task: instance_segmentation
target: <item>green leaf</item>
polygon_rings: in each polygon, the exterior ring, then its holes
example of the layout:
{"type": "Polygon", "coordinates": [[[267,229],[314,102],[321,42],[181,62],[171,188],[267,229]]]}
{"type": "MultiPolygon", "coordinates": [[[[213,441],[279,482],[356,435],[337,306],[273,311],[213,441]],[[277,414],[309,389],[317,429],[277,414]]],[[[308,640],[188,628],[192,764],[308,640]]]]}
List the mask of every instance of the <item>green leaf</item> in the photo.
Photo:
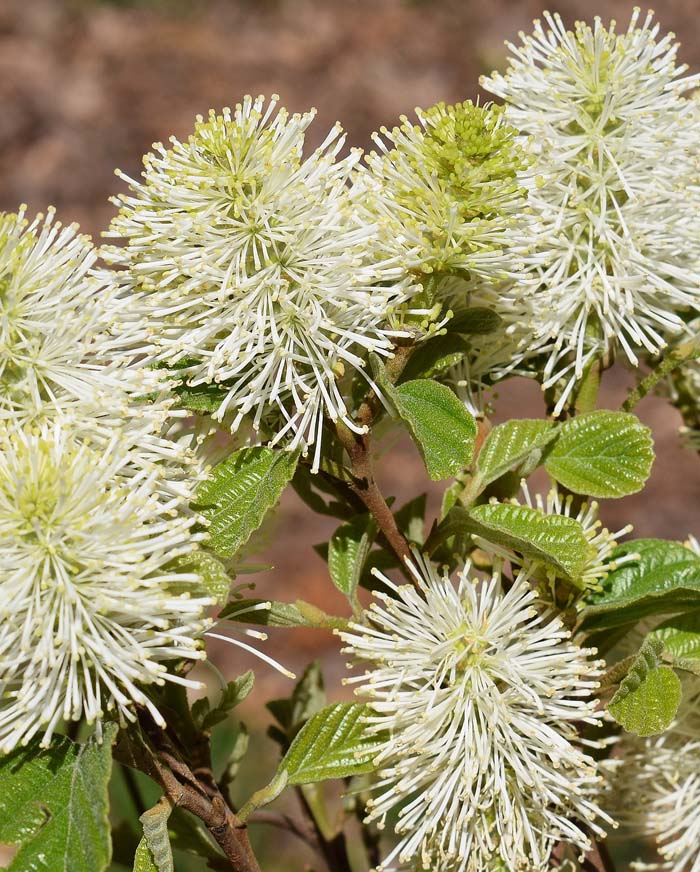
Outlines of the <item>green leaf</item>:
{"type": "Polygon", "coordinates": [[[422,544],[424,536],[425,517],[427,501],[427,495],[424,493],[412,499],[404,504],[401,508],[396,511],[394,515],[396,523],[399,529],[409,541],[416,544],[422,544]]]}
{"type": "Polygon", "coordinates": [[[459,333],[467,335],[485,335],[494,332],[499,329],[503,319],[496,312],[484,307],[470,307],[455,314],[447,324],[446,329],[451,333],[459,333]]]}
{"type": "Polygon", "coordinates": [[[177,406],[196,413],[212,413],[218,410],[228,393],[216,384],[204,384],[192,386],[183,383],[173,388],[173,393],[177,399],[177,406]]]}
{"type": "Polygon", "coordinates": [[[700,609],[691,612],[674,616],[659,625],[646,638],[658,640],[663,644],[667,652],[673,657],[675,664],[682,667],[687,660],[700,660],[700,609]]]}
{"type": "Polygon", "coordinates": [[[373,759],[382,743],[382,738],[367,733],[363,720],[369,711],[366,705],[350,703],[340,703],[329,706],[316,714],[305,724],[295,738],[280,765],[279,773],[287,773],[289,784],[297,785],[338,778],[343,778],[368,772],[374,770],[373,759]]]}
{"type": "Polygon", "coordinates": [[[360,515],[350,522],[339,527],[333,535],[329,543],[328,556],[329,573],[334,584],[354,605],[356,598],[356,591],[368,556],[377,532],[377,524],[370,515],[360,515]]]}
{"type": "Polygon", "coordinates": [[[202,550],[198,550],[175,558],[168,564],[180,572],[186,572],[197,573],[201,579],[201,586],[207,595],[212,597],[218,604],[226,602],[229,596],[232,580],[224,565],[213,555],[202,550]]]}
{"type": "Polygon", "coordinates": [[[461,472],[472,460],[477,429],[475,420],[454,393],[446,386],[430,380],[421,379],[402,383],[396,390],[396,401],[399,413],[420,450],[430,477],[435,481],[455,476],[461,472]]]}
{"type": "Polygon", "coordinates": [[[276,601],[263,600],[258,598],[232,600],[220,613],[219,618],[238,621],[244,623],[276,627],[283,627],[316,626],[300,608],[300,604],[285,603],[276,601]],[[270,608],[256,608],[269,602],[270,608]]]}
{"type": "Polygon", "coordinates": [[[547,515],[533,508],[516,504],[495,502],[475,507],[469,511],[469,517],[480,526],[478,533],[487,540],[515,550],[528,557],[541,561],[566,579],[572,581],[579,577],[595,552],[586,538],[582,525],[575,519],[557,514],[547,515]]]}
{"type": "Polygon", "coordinates": [[[664,649],[663,641],[651,638],[645,641],[627,675],[620,685],[608,706],[608,711],[624,729],[642,736],[656,735],[668,728],[675,716],[681,701],[682,693],[680,680],[671,667],[660,665],[660,659],[664,649]]]}
{"type": "Polygon", "coordinates": [[[219,700],[213,708],[208,698],[204,697],[194,702],[191,710],[194,723],[199,731],[209,731],[218,724],[224,721],[232,710],[249,695],[253,687],[255,677],[253,671],[248,671],[241,676],[227,683],[226,689],[222,691],[219,700]]]}
{"type": "Polygon", "coordinates": [[[118,729],[115,724],[107,724],[104,729],[104,741],[99,745],[94,738],[83,744],[77,744],[65,737],[55,737],[48,749],[41,749],[36,741],[0,759],[0,843],[18,846],[18,850],[9,867],[9,872],[64,872],[103,872],[109,864],[111,852],[107,789],[112,766],[111,743],[118,729]]]}
{"type": "Polygon", "coordinates": [[[533,452],[542,450],[556,435],[555,425],[551,421],[532,419],[510,420],[493,428],[487,437],[477,458],[476,473],[482,488],[503,475],[529,458],[533,452]]]}
{"type": "Polygon", "coordinates": [[[601,591],[592,593],[581,615],[586,627],[598,629],[615,627],[634,622],[648,615],[669,612],[680,612],[700,607],[700,558],[678,542],[652,539],[626,541],[611,554],[611,561],[617,561],[626,556],[638,553],[638,558],[626,563],[611,571],[603,582],[601,591]]]}
{"type": "Polygon", "coordinates": [[[251,535],[261,524],[268,510],[276,504],[293,475],[298,461],[298,454],[275,450],[265,447],[254,447],[240,450],[215,467],[208,478],[197,488],[197,501],[201,512],[209,521],[209,547],[222,557],[231,557],[244,545],[251,535]]]}
{"type": "Polygon", "coordinates": [[[273,700],[265,705],[280,725],[281,731],[275,727],[271,728],[270,735],[286,749],[291,741],[310,717],[321,710],[326,705],[326,698],[322,673],[319,661],[314,661],[307,668],[289,698],[273,700]]]}
{"type": "Polygon", "coordinates": [[[174,872],[174,864],[168,829],[168,822],[172,809],[172,804],[166,798],[162,798],[157,804],[142,814],[139,819],[142,824],[144,836],[137,848],[134,865],[134,872],[174,872]]]}
{"type": "Polygon", "coordinates": [[[469,352],[470,347],[468,341],[454,333],[435,337],[424,342],[412,353],[401,375],[400,382],[404,382],[420,378],[431,378],[460,362],[469,352]]]}
{"type": "Polygon", "coordinates": [[[628,413],[600,410],[581,415],[566,421],[559,427],[559,436],[545,463],[545,467],[552,477],[565,487],[575,493],[601,498],[620,497],[639,492],[649,476],[654,458],[653,442],[649,428],[641,424],[635,416],[628,413]]]}

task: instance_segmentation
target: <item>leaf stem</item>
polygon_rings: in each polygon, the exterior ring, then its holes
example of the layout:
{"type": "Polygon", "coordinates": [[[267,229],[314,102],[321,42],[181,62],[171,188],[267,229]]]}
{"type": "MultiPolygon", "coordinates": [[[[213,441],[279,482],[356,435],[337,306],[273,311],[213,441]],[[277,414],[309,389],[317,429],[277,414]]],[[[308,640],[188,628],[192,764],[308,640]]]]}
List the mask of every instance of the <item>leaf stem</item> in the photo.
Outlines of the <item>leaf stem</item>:
{"type": "Polygon", "coordinates": [[[683,364],[700,356],[700,341],[694,338],[683,343],[672,350],[660,361],[658,365],[631,390],[620,408],[624,411],[629,412],[636,406],[638,402],[646,396],[664,377],[683,364]]]}

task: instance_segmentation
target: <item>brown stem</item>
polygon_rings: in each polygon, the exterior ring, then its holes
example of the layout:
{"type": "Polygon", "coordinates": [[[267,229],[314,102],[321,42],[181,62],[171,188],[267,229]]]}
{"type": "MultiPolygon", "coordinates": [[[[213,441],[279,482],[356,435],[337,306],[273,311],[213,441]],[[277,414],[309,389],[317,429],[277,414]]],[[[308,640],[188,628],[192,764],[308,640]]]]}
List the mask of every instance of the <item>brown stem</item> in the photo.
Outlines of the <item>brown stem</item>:
{"type": "Polygon", "coordinates": [[[121,762],[143,771],[155,780],[174,804],[190,812],[201,819],[229,861],[231,872],[261,872],[251,848],[246,825],[240,821],[217,790],[212,796],[210,785],[199,782],[188,766],[179,756],[163,729],[155,723],[147,711],[139,709],[139,724],[150,741],[150,747],[140,734],[127,736],[126,745],[116,748],[121,762]]]}
{"type": "Polygon", "coordinates": [[[596,872],[615,872],[615,864],[606,846],[602,843],[594,841],[591,849],[586,856],[586,863],[588,867],[596,872]]]}
{"type": "Polygon", "coordinates": [[[398,527],[394,517],[375,480],[370,450],[370,434],[359,435],[352,432],[341,422],[337,422],[337,435],[350,457],[353,480],[348,483],[351,490],[362,502],[374,518],[387,543],[397,556],[402,567],[411,557],[410,546],[398,527]]]}

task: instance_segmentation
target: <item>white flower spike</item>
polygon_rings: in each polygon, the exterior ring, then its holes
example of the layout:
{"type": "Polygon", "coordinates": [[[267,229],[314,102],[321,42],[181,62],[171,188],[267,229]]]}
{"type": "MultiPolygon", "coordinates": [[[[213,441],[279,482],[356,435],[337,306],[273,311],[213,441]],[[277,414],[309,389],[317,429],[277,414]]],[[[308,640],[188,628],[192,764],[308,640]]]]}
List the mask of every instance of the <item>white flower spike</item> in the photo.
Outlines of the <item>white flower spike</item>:
{"type": "Polygon", "coordinates": [[[97,255],[88,238],[77,234],[77,225],[62,226],[52,209],[29,222],[22,207],[18,213],[0,213],[0,376],[3,388],[0,394],[0,418],[24,422],[77,411],[99,410],[102,418],[120,419],[129,387],[132,392],[143,388],[143,378],[136,380],[136,372],[117,369],[118,356],[112,347],[109,333],[116,306],[110,282],[98,280],[91,271],[97,255]]]}
{"type": "Polygon", "coordinates": [[[371,703],[370,730],[389,734],[377,758],[379,778],[368,819],[383,821],[398,806],[400,843],[379,869],[395,869],[410,863],[426,870],[450,868],[451,872],[476,872],[501,867],[512,872],[546,871],[553,843],[564,840],[584,851],[590,846],[586,829],[603,836],[601,821],[613,823],[598,806],[603,780],[577,732],[577,725],[600,723],[595,697],[601,664],[590,659],[593,652],[570,643],[569,634],[554,614],[538,612],[526,574],[520,573],[509,590],[504,589],[498,565],[489,580],[476,580],[467,563],[456,586],[418,554],[410,568],[416,584],[398,587],[378,573],[392,593],[378,593],[363,622],[339,633],[351,654],[368,667],[366,673],[350,680],[371,703]]]}
{"type": "Polygon", "coordinates": [[[355,429],[338,382],[348,370],[363,370],[368,351],[389,355],[396,332],[390,325],[392,311],[407,298],[411,287],[396,263],[369,261],[365,248],[377,228],[362,222],[351,204],[347,181],[360,155],[337,159],[344,140],[337,125],[317,150],[303,158],[304,134],[316,113],[290,116],[275,101],[247,98],[233,110],[198,118],[193,135],[184,143],[173,138],[170,150],[159,144],[145,157],[144,181],[128,180],[133,193],[116,199],[122,208],[108,235],[125,239],[127,246],[105,249],[106,259],[125,269],[119,276],[127,309],[120,327],[130,348],[146,363],[156,362],[175,368],[190,386],[221,385],[215,417],[235,431],[247,420],[267,439],[293,449],[315,446],[314,467],[318,464],[324,415],[355,429]]]}
{"type": "Polygon", "coordinates": [[[510,45],[509,71],[482,79],[482,86],[505,101],[507,120],[530,140],[535,160],[528,179],[535,245],[532,255],[525,255],[526,267],[538,286],[531,297],[533,341],[529,354],[547,354],[543,377],[545,387],[562,382],[557,414],[590,360],[620,348],[635,367],[640,352],[658,353],[670,336],[683,330],[682,310],[700,308],[700,234],[694,216],[700,206],[700,178],[697,142],[700,131],[696,102],[684,95],[700,82],[675,62],[677,49],[671,33],[661,37],[650,12],[642,21],[636,9],[625,32],[616,34],[614,21],[607,29],[597,18],[592,28],[578,21],[573,32],[567,31],[559,15],[545,15],[547,26],[536,20],[533,35],[521,35],[521,46],[510,45]]]}
{"type": "Polygon", "coordinates": [[[166,681],[194,684],[167,671],[169,660],[204,658],[200,637],[210,623],[204,612],[213,600],[199,594],[201,579],[197,574],[178,567],[176,558],[193,553],[203,535],[191,531],[197,517],[187,510],[184,497],[163,495],[156,464],[134,469],[131,448],[120,433],[98,452],[74,437],[66,427],[57,424],[40,429],[5,426],[0,432],[0,750],[6,752],[38,735],[46,745],[61,721],[85,719],[99,728],[106,711],[117,710],[120,720],[133,719],[133,703],[145,705],[160,724],[163,720],[141,686],[166,681]]]}

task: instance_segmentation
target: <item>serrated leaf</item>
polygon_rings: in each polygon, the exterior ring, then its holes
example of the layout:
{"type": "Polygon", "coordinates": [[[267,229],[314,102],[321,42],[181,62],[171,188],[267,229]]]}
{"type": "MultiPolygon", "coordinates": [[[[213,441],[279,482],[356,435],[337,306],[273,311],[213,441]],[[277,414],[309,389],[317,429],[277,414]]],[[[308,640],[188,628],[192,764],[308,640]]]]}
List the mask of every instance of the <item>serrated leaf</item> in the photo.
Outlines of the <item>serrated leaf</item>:
{"type": "Polygon", "coordinates": [[[157,804],[142,814],[139,819],[142,825],[144,836],[137,848],[134,865],[134,872],[174,872],[174,864],[168,829],[168,821],[173,808],[169,800],[162,798],[157,804]]]}
{"type": "Polygon", "coordinates": [[[78,744],[65,737],[55,737],[48,749],[41,749],[37,741],[0,758],[0,843],[18,846],[18,850],[8,868],[9,872],[37,872],[43,870],[54,872],[103,872],[109,864],[111,852],[107,789],[112,766],[111,743],[117,731],[116,724],[107,724],[104,729],[104,741],[99,745],[94,738],[83,744],[78,744]]]}
{"type": "Polygon", "coordinates": [[[644,426],[633,414],[603,410],[582,414],[566,421],[560,426],[558,438],[545,462],[545,467],[551,476],[572,492],[600,498],[616,498],[640,491],[649,476],[654,458],[653,442],[649,428],[644,426]]]}
{"type": "Polygon", "coordinates": [[[299,455],[263,447],[254,447],[240,450],[215,467],[207,479],[198,486],[196,497],[201,513],[210,523],[208,530],[210,536],[208,544],[213,551],[224,557],[231,557],[245,544],[253,532],[258,529],[269,509],[275,506],[294,473],[299,455]]]}
{"type": "Polygon", "coordinates": [[[200,576],[202,589],[218,603],[224,603],[228,598],[230,591],[232,579],[225,567],[214,555],[202,550],[198,550],[175,558],[169,563],[178,571],[195,573],[200,576]]]}
{"type": "Polygon", "coordinates": [[[382,743],[382,739],[367,732],[363,719],[369,711],[366,705],[350,703],[340,703],[329,706],[311,717],[298,733],[281,763],[279,771],[287,774],[289,784],[296,785],[306,784],[329,779],[343,778],[368,772],[374,770],[373,759],[382,743]]]}
{"type": "Polygon", "coordinates": [[[511,548],[528,557],[536,559],[551,567],[567,580],[574,580],[579,577],[595,552],[586,538],[582,525],[573,518],[555,514],[547,515],[533,508],[507,503],[491,503],[473,508],[469,512],[469,518],[480,526],[479,534],[489,541],[511,548]]]}
{"type": "Polygon", "coordinates": [[[535,451],[540,451],[557,435],[554,423],[546,420],[526,419],[509,421],[493,428],[487,437],[477,458],[476,473],[480,481],[482,488],[522,463],[535,451]]]}
{"type": "Polygon", "coordinates": [[[618,561],[625,556],[637,553],[639,557],[612,570],[602,584],[602,590],[591,594],[582,615],[586,627],[598,629],[614,627],[637,621],[648,615],[684,611],[700,607],[700,558],[678,542],[653,539],[642,539],[627,542],[619,546],[611,556],[611,561],[618,561]]]}
{"type": "Polygon", "coordinates": [[[357,588],[368,556],[377,532],[377,524],[370,515],[360,515],[350,522],[339,527],[330,539],[328,550],[328,565],[333,584],[354,604],[357,588]]]}
{"type": "Polygon", "coordinates": [[[194,702],[191,711],[193,719],[198,730],[203,731],[208,731],[226,719],[231,711],[250,694],[253,687],[255,677],[253,671],[249,671],[227,683],[226,688],[221,694],[213,709],[208,698],[204,697],[194,702]]]}
{"type": "Polygon", "coordinates": [[[459,333],[467,335],[484,335],[497,331],[501,325],[502,319],[496,312],[484,307],[470,307],[455,314],[445,327],[451,333],[459,333]]]}
{"type": "Polygon", "coordinates": [[[681,701],[682,693],[680,680],[671,667],[660,665],[660,658],[665,646],[661,640],[652,638],[645,641],[627,675],[620,685],[608,706],[608,711],[625,730],[641,736],[649,736],[659,734],[669,727],[675,716],[681,701]]]}

